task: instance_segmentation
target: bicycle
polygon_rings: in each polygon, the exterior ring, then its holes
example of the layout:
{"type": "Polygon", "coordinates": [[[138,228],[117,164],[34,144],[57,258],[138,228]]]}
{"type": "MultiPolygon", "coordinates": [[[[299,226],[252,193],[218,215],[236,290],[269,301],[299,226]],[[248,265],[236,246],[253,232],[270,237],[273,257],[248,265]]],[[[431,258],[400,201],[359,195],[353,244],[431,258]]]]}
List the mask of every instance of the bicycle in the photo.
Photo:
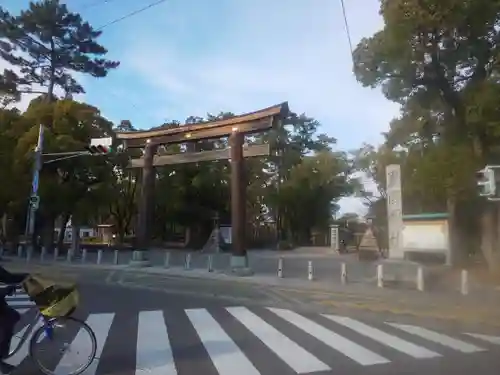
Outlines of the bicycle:
{"type": "MultiPolygon", "coordinates": [[[[85,363],[72,372],[67,372],[67,375],[78,375],[85,371],[92,363],[96,357],[97,345],[97,340],[95,334],[91,328],[83,321],[71,316],[74,311],[64,317],[47,317],[42,314],[36,304],[22,315],[26,315],[30,311],[36,310],[35,317],[28,325],[20,337],[15,334],[19,341],[15,347],[11,349],[6,359],[13,357],[27,341],[33,331],[33,333],[29,342],[29,347],[28,354],[31,359],[39,370],[46,375],[55,375],[55,371],[51,370],[43,365],[42,358],[37,350],[45,340],[50,340],[51,343],[55,343],[58,338],[64,339],[65,334],[59,334],[58,330],[67,327],[69,322],[76,323],[78,330],[78,336],[85,332],[90,339],[91,345],[91,353],[85,363]]],[[[71,343],[63,342],[61,346],[62,349],[60,353],[63,359],[71,343]]],[[[9,295],[15,295],[17,291],[15,290],[9,295]]],[[[12,287],[16,287],[19,285],[6,285],[12,287]]]]}

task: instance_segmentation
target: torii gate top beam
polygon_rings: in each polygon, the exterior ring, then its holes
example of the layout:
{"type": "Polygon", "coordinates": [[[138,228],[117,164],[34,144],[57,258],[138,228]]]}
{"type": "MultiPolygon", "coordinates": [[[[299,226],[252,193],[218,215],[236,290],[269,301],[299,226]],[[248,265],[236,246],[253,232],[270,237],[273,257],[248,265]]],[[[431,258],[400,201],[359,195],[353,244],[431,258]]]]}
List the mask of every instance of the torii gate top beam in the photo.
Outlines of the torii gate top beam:
{"type": "Polygon", "coordinates": [[[194,124],[186,124],[176,128],[149,130],[150,131],[116,132],[116,139],[124,141],[127,147],[134,148],[143,148],[149,142],[156,144],[172,144],[207,139],[222,138],[230,135],[235,131],[245,134],[257,133],[271,129],[279,119],[286,117],[289,111],[287,102],[286,102],[257,111],[233,117],[228,119],[194,124]]]}

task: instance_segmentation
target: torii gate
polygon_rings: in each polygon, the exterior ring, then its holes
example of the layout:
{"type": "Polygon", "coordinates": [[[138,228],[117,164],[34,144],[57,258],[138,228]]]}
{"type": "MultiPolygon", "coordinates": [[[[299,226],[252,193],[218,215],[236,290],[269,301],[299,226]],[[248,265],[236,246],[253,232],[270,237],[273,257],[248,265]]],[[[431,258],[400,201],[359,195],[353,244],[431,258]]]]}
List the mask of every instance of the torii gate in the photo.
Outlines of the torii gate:
{"type": "Polygon", "coordinates": [[[152,203],[155,179],[155,166],[193,162],[231,159],[231,206],[232,246],[231,267],[234,272],[248,275],[249,271],[245,244],[246,234],[246,185],[244,169],[244,157],[270,155],[270,148],[268,144],[243,147],[245,135],[264,132],[281,125],[281,120],[287,116],[289,111],[287,101],[283,103],[260,110],[223,120],[193,124],[187,124],[176,128],[129,132],[116,132],[116,138],[122,142],[125,148],[144,148],[144,157],[137,159],[131,160],[130,167],[143,169],[142,180],[142,187],[138,205],[137,244],[138,248],[133,254],[131,265],[140,266],[150,265],[144,252],[149,248],[150,238],[149,226],[153,207],[152,203]],[[229,137],[229,149],[199,152],[188,152],[161,156],[156,154],[159,145],[187,143],[216,138],[229,137]]]}

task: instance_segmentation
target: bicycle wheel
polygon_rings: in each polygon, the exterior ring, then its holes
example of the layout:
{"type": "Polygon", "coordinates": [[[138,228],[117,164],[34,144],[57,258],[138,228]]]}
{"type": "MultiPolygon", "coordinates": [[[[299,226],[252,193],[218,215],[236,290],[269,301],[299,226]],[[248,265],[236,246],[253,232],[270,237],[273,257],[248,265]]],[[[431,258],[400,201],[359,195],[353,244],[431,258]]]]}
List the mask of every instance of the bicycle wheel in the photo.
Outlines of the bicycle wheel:
{"type": "Polygon", "coordinates": [[[37,329],[31,338],[29,347],[30,355],[36,366],[46,375],[54,375],[57,373],[63,373],[66,375],[79,375],[89,367],[95,358],[97,347],[97,341],[94,333],[90,327],[84,322],[78,319],[71,317],[59,317],[51,319],[49,324],[53,327],[51,338],[47,337],[45,329],[43,326],[37,329]],[[88,352],[83,361],[76,365],[72,371],[68,369],[70,362],[71,355],[81,351],[88,352]],[[48,344],[50,355],[46,356],[43,355],[43,345],[48,344]],[[73,344],[76,348],[74,350],[70,349],[73,344]],[[78,332],[76,337],[74,337],[74,332],[78,332]]]}

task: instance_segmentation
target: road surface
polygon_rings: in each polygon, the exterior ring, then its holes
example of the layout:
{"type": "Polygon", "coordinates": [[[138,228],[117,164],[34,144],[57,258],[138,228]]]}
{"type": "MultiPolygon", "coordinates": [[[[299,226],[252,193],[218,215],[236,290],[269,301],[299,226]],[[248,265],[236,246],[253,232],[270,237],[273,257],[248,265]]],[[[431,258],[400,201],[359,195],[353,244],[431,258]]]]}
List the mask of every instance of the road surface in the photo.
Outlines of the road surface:
{"type": "MultiPolygon", "coordinates": [[[[467,375],[474,373],[485,375],[497,375],[500,368],[500,329],[495,330],[484,327],[469,327],[434,323],[417,320],[400,320],[384,315],[339,314],[334,311],[313,311],[283,300],[266,288],[235,285],[199,280],[138,278],[112,282],[102,274],[97,273],[80,279],[81,307],[75,315],[87,322],[96,332],[99,356],[83,375],[129,374],[168,375],[276,375],[307,374],[330,375],[336,374],[363,375],[419,374],[432,375],[448,374],[467,375]]],[[[11,359],[11,363],[19,366],[15,374],[34,374],[36,370],[27,357],[27,347],[23,347],[17,356],[11,359]]],[[[31,302],[20,292],[8,302],[24,314],[23,323],[31,317],[31,302]]],[[[79,346],[78,334],[74,331],[73,346],[79,346]]],[[[61,358],[53,358],[53,366],[57,366],[61,358]]]]}

